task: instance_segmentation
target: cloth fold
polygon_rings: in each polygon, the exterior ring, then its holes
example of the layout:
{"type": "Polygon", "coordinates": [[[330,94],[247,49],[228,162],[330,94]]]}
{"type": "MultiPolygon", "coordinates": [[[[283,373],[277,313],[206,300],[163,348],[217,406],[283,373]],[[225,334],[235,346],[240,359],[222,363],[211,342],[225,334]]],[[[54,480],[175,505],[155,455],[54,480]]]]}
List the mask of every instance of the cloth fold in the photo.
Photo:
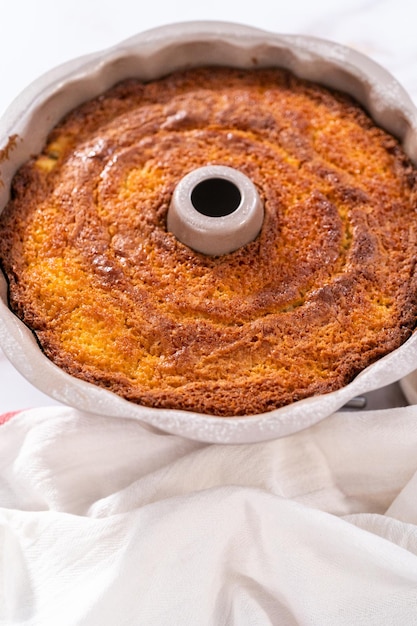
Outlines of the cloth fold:
{"type": "Polygon", "coordinates": [[[311,428],[283,439],[250,445],[221,446],[204,444],[151,430],[134,421],[93,416],[69,408],[45,407],[15,414],[0,427],[0,624],[38,626],[208,625],[212,626],[303,625],[417,625],[417,407],[361,412],[339,412],[311,428]]]}

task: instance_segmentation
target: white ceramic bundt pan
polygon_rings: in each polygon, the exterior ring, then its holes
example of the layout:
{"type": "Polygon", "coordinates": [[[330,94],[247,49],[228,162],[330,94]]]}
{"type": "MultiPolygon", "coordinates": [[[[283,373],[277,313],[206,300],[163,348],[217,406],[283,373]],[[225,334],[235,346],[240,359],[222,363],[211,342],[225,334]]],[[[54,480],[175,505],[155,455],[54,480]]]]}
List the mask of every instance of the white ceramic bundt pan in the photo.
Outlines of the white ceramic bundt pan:
{"type": "MultiPolygon", "coordinates": [[[[77,59],[54,69],[29,86],[10,106],[0,123],[0,212],[7,203],[11,179],[18,167],[31,155],[40,151],[50,130],[64,114],[82,102],[96,96],[120,80],[134,76],[146,80],[186,67],[211,64],[242,67],[279,66],[287,68],[304,78],[348,92],[365,107],[377,123],[400,139],[410,157],[417,163],[417,111],[405,91],[390,74],[365,56],[340,45],[309,37],[279,35],[236,24],[211,22],[198,22],[171,25],[144,32],[108,50],[77,59]]],[[[43,355],[33,335],[8,308],[6,280],[0,274],[0,343],[5,353],[20,373],[39,389],[62,403],[96,414],[132,418],[167,432],[206,442],[231,443],[256,442],[285,436],[303,429],[325,418],[354,397],[398,380],[417,368],[417,335],[412,336],[404,345],[366,369],[352,382],[338,391],[300,401],[286,407],[259,415],[235,418],[221,418],[184,411],[151,409],[127,401],[103,389],[74,378],[63,372],[43,355]]]]}

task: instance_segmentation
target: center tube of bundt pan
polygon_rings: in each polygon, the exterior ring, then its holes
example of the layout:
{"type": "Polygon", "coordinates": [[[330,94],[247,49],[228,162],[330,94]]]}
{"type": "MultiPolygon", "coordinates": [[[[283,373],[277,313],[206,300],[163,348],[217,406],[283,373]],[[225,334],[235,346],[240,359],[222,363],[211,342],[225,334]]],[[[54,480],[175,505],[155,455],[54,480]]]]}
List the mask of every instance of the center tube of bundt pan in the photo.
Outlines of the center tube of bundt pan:
{"type": "Polygon", "coordinates": [[[253,182],[241,172],[231,167],[210,165],[193,170],[181,179],[174,190],[167,218],[167,228],[184,244],[197,251],[210,256],[218,256],[232,252],[254,240],[260,232],[264,217],[264,211],[261,199],[253,182]]]}

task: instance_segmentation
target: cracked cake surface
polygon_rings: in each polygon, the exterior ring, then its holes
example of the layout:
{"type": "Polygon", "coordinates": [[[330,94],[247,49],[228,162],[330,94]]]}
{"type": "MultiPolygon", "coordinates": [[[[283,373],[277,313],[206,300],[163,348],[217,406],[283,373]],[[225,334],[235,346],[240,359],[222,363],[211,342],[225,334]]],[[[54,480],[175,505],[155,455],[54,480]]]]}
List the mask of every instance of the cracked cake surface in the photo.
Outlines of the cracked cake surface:
{"type": "Polygon", "coordinates": [[[147,83],[129,79],[72,111],[52,130],[42,153],[34,156],[15,173],[9,202],[0,217],[0,262],[8,281],[10,307],[34,332],[44,353],[66,372],[146,406],[181,409],[227,417],[262,413],[312,395],[327,393],[346,384],[371,363],[401,345],[413,332],[416,322],[416,171],[396,139],[378,127],[350,97],[299,79],[283,69],[257,69],[199,68],[176,73],[147,83]],[[225,165],[240,170],[254,182],[264,204],[265,218],[258,238],[233,253],[212,258],[191,250],[166,229],[166,215],[175,185],[191,170],[207,165],[225,165]]]}

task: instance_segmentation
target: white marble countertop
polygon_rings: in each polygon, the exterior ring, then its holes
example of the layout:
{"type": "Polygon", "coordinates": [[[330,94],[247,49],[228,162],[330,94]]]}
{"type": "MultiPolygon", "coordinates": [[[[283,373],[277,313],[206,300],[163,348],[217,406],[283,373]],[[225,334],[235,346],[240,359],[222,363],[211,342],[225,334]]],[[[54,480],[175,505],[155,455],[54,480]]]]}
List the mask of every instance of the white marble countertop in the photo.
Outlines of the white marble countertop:
{"type": "MultiPolygon", "coordinates": [[[[284,3],[261,0],[252,3],[218,0],[212,0],[208,3],[198,3],[187,0],[154,0],[148,4],[130,0],[73,0],[69,2],[57,2],[53,0],[23,0],[19,2],[2,1],[0,32],[0,116],[23,88],[47,70],[69,59],[110,46],[138,32],[167,23],[192,20],[217,20],[237,22],[281,33],[304,34],[326,38],[355,48],[368,55],[388,69],[403,85],[417,105],[417,53],[416,20],[417,10],[409,0],[340,0],[336,3],[332,0],[294,0],[284,3]]],[[[35,389],[18,374],[0,351],[0,413],[23,408],[57,403],[35,389]]],[[[381,402],[403,403],[397,387],[393,387],[381,394],[372,395],[368,407],[380,406],[381,402]]]]}

